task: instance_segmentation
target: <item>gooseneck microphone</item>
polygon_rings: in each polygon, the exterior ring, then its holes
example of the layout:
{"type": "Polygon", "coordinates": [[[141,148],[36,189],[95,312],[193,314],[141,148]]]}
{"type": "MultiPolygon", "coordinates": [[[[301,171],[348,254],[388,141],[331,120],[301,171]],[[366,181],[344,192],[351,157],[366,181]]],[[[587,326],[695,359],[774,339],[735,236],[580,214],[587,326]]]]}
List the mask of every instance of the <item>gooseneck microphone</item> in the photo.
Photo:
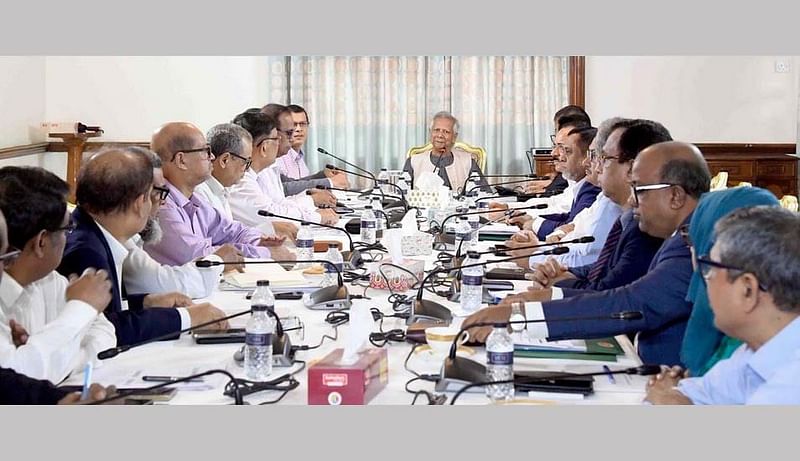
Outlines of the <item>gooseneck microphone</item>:
{"type": "MultiPolygon", "coordinates": [[[[422,281],[418,290],[416,298],[412,304],[411,312],[406,322],[408,324],[421,320],[431,320],[440,323],[445,323],[449,324],[452,320],[452,312],[446,307],[432,300],[424,300],[423,295],[425,286],[434,275],[461,269],[488,265],[489,264],[512,261],[517,259],[526,258],[532,255],[526,255],[524,256],[512,257],[471,264],[461,265],[448,268],[438,268],[431,271],[422,281]]],[[[558,247],[535,254],[538,255],[550,255],[565,254],[570,250],[566,247],[558,247]]]]}
{"type": "MultiPolygon", "coordinates": [[[[524,180],[520,180],[501,182],[499,183],[489,184],[490,187],[494,187],[502,185],[515,184],[524,183],[530,181],[530,179],[526,179],[524,180]]],[[[471,193],[474,190],[480,188],[484,186],[479,185],[478,186],[474,186],[470,188],[467,194],[471,193]]]]}
{"type": "Polygon", "coordinates": [[[630,321],[642,319],[644,315],[639,311],[623,311],[607,315],[594,316],[556,317],[552,318],[497,322],[478,322],[462,327],[453,342],[448,356],[443,364],[439,379],[436,385],[437,390],[443,391],[455,383],[480,383],[484,381],[486,376],[486,370],[483,365],[470,359],[456,356],[457,342],[463,332],[473,328],[488,326],[503,327],[518,324],[569,322],[603,320],[611,320],[630,321]]]}
{"type": "MultiPolygon", "coordinates": [[[[538,176],[534,174],[503,174],[485,175],[481,175],[485,179],[486,178],[527,178],[526,181],[541,180],[546,180],[551,179],[546,177],[538,176]]],[[[462,191],[466,191],[467,184],[471,179],[476,178],[480,179],[481,176],[476,174],[469,174],[465,180],[462,186],[462,191]]]]}
{"type": "Polygon", "coordinates": [[[207,371],[173,380],[149,387],[138,389],[134,389],[130,391],[117,394],[98,401],[89,403],[89,405],[98,405],[136,395],[141,395],[147,392],[180,383],[189,381],[198,378],[214,374],[222,374],[228,377],[233,386],[234,400],[234,405],[242,405],[244,404],[238,381],[232,374],[225,370],[217,369],[207,371]]]}
{"type": "MultiPolygon", "coordinates": [[[[303,299],[303,304],[310,309],[333,309],[337,305],[341,305],[346,308],[350,306],[350,299],[349,292],[343,281],[342,271],[334,264],[328,261],[320,259],[305,259],[303,260],[270,260],[244,261],[237,264],[276,264],[299,263],[319,263],[324,265],[329,268],[334,269],[337,273],[337,285],[323,287],[307,294],[303,299]]],[[[228,264],[233,264],[229,261],[215,261],[199,260],[195,262],[197,267],[207,267],[228,264]]],[[[272,350],[287,350],[282,345],[281,349],[276,349],[275,344],[272,350]]]]}
{"type": "Polygon", "coordinates": [[[465,385],[454,394],[449,405],[454,405],[456,401],[463,393],[472,388],[498,384],[506,384],[513,383],[517,387],[523,388],[540,383],[544,383],[561,379],[570,379],[596,376],[621,374],[647,376],[658,374],[662,371],[660,365],[641,365],[641,366],[615,370],[608,370],[584,373],[555,373],[548,375],[532,376],[520,375],[508,380],[494,381],[475,382],[465,385]]]}
{"type": "Polygon", "coordinates": [[[367,179],[372,179],[374,184],[377,185],[378,181],[374,174],[367,170],[347,161],[344,159],[332,154],[326,150],[318,146],[317,150],[318,152],[329,156],[347,165],[365,173],[371,177],[367,179]]]}
{"type": "Polygon", "coordinates": [[[478,215],[490,213],[505,213],[509,215],[515,211],[519,210],[538,209],[544,209],[549,206],[546,204],[537,204],[523,207],[506,210],[483,210],[471,212],[467,212],[455,213],[447,216],[442,222],[439,226],[439,233],[445,232],[445,225],[447,222],[449,220],[456,217],[463,216],[478,215]]]}
{"type": "Polygon", "coordinates": [[[363,263],[360,253],[355,249],[354,242],[348,231],[343,228],[335,226],[319,223],[309,221],[288,216],[275,214],[266,210],[260,210],[257,212],[259,216],[278,218],[296,222],[303,224],[315,225],[343,232],[347,237],[349,242],[350,252],[349,256],[346,257],[352,266],[356,268],[361,266],[363,263]]]}

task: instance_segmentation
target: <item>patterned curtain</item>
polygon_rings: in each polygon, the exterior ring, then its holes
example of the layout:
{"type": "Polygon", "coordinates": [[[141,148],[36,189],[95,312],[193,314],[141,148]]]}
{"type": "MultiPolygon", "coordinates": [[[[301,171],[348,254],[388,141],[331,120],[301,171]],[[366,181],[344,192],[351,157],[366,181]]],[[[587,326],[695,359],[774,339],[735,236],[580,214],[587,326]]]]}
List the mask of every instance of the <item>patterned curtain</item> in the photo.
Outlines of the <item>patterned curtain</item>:
{"type": "Polygon", "coordinates": [[[308,110],[311,124],[306,149],[311,169],[319,169],[331,160],[316,153],[318,146],[374,172],[384,167],[396,169],[402,168],[408,148],[428,142],[430,117],[441,110],[450,111],[460,122],[459,140],[485,148],[487,152],[487,174],[530,171],[525,152],[532,147],[550,146],[549,136],[553,131],[552,116],[555,111],[568,103],[568,57],[497,56],[357,57],[323,56],[276,56],[267,58],[270,71],[269,88],[270,101],[299,104],[308,110]]]}

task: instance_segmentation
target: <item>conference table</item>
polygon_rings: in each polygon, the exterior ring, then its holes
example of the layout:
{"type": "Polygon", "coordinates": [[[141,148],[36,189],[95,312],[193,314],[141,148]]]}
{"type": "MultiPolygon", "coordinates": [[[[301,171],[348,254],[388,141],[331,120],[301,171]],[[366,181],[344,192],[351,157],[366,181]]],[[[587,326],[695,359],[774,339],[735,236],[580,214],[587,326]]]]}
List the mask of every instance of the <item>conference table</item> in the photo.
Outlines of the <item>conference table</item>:
{"type": "MultiPolygon", "coordinates": [[[[142,388],[155,384],[141,379],[147,375],[182,377],[212,369],[224,369],[238,378],[246,378],[241,362],[236,362],[233,357],[242,344],[197,344],[189,333],[176,340],[157,342],[137,347],[104,361],[94,369],[93,382],[125,388],[131,387],[142,388]]],[[[281,397],[277,404],[305,405],[308,401],[308,366],[335,349],[345,347],[350,336],[348,323],[335,328],[324,321],[329,310],[313,310],[304,306],[301,300],[276,300],[276,313],[282,317],[297,317],[304,328],[286,333],[294,345],[320,346],[316,349],[297,352],[295,358],[306,363],[297,363],[290,367],[274,367],[270,378],[294,372],[299,385],[285,394],[281,391],[264,391],[247,395],[244,400],[250,404],[270,402],[281,397]],[[324,335],[334,336],[337,340],[323,339],[324,335]]],[[[375,405],[410,405],[415,396],[406,390],[406,383],[416,376],[411,371],[421,374],[438,374],[444,358],[433,355],[428,347],[418,347],[412,352],[413,345],[407,342],[389,342],[384,346],[388,355],[388,383],[368,404],[375,405]]],[[[633,375],[595,376],[593,393],[583,398],[571,398],[559,393],[556,398],[542,397],[540,393],[535,398],[519,392],[511,404],[640,404],[643,398],[647,377],[633,375]]],[[[206,405],[231,404],[233,399],[222,394],[229,379],[222,375],[211,375],[198,382],[176,384],[177,391],[171,399],[163,403],[175,405],[206,405]]],[[[603,371],[602,363],[580,360],[515,358],[514,371],[535,370],[551,372],[565,371],[578,373],[603,371]]],[[[246,296],[250,289],[230,289],[229,284],[224,283],[209,297],[195,302],[210,302],[229,315],[249,309],[250,303],[246,296]]],[[[353,299],[353,306],[376,308],[387,314],[393,313],[388,291],[347,283],[350,294],[363,295],[370,299],[353,299]]],[[[641,365],[633,345],[625,335],[615,337],[624,351],[616,364],[607,364],[611,370],[641,365]]],[[[460,395],[457,404],[490,404],[482,389],[460,395]]],[[[347,245],[348,240],[342,233],[316,226],[313,230],[316,239],[337,240],[347,245]]],[[[484,347],[459,347],[459,354],[485,364],[484,347]]],[[[405,329],[405,321],[400,318],[384,318],[382,330],[405,329]]],[[[424,390],[434,394],[434,382],[417,380],[407,386],[411,391],[424,390]]],[[[427,292],[424,297],[433,299],[459,314],[459,304],[427,292]]],[[[428,255],[411,258],[425,261],[425,271],[434,267],[438,250],[428,255]]],[[[246,315],[230,320],[231,328],[243,328],[248,320],[246,315]]],[[[81,385],[83,374],[75,374],[64,383],[70,385],[81,385]]],[[[514,291],[524,290],[528,282],[514,281],[514,291]]],[[[341,197],[352,206],[358,202],[353,196],[341,197]]],[[[491,242],[480,241],[477,250],[488,248],[491,242]]],[[[453,326],[459,326],[465,317],[454,317],[453,326]]],[[[427,403],[427,399],[420,395],[415,404],[427,403]]],[[[372,331],[380,331],[377,320],[372,331]]],[[[447,392],[447,401],[452,398],[453,392],[447,392]]],[[[344,217],[342,224],[351,218],[344,217]]],[[[318,276],[310,281],[320,281],[318,276]]],[[[374,347],[366,341],[366,347],[374,347]]]]}

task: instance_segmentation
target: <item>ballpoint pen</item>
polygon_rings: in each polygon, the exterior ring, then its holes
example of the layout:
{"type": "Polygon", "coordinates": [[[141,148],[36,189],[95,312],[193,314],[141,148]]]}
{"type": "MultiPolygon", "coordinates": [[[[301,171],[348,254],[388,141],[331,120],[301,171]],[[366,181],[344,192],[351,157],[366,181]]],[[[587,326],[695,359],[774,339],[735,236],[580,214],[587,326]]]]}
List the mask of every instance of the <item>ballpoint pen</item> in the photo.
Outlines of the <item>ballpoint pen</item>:
{"type": "Polygon", "coordinates": [[[87,400],[89,397],[89,391],[92,381],[93,364],[91,361],[86,363],[84,370],[84,379],[81,397],[81,400],[87,400]]]}
{"type": "Polygon", "coordinates": [[[607,374],[610,383],[612,384],[616,384],[616,381],[609,367],[605,365],[603,365],[603,369],[608,375],[607,374]]]}
{"type": "MultiPolygon", "coordinates": [[[[155,382],[168,382],[175,381],[183,377],[169,376],[157,376],[147,375],[142,377],[142,381],[155,382]]],[[[189,382],[200,383],[204,382],[202,378],[193,378],[184,382],[189,382]]]]}

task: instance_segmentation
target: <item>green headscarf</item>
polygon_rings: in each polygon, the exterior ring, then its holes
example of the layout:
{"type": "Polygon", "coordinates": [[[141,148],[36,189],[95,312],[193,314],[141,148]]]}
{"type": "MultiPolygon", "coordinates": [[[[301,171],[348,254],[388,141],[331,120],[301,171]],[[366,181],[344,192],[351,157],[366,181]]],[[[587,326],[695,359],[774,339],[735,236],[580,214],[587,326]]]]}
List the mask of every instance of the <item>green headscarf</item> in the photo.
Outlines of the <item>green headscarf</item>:
{"type": "MultiPolygon", "coordinates": [[[[694,304],[686,329],[681,351],[681,360],[694,376],[701,376],[718,361],[727,358],[740,344],[737,340],[727,337],[715,327],[713,313],[710,308],[706,286],[699,270],[695,270],[691,279],[686,299],[694,304]]],[[[777,198],[769,191],[754,187],[738,187],[725,190],[706,193],[701,198],[690,222],[689,234],[696,256],[707,255],[713,246],[714,242],[713,230],[716,223],[722,218],[736,209],[762,205],[779,205],[777,198]]]]}

